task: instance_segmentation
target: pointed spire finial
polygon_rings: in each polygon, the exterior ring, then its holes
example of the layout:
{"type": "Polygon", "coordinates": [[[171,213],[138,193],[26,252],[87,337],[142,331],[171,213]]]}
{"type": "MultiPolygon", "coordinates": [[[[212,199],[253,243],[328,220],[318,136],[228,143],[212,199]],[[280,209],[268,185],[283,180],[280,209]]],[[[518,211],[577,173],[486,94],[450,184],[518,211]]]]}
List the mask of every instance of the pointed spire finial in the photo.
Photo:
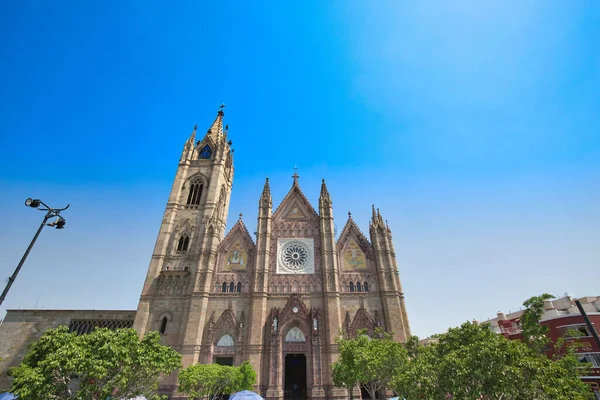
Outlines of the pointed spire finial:
{"type": "Polygon", "coordinates": [[[262,194],[261,198],[270,198],[271,194],[270,193],[269,179],[267,176],[265,183],[262,194]]]}
{"type": "Polygon", "coordinates": [[[296,185],[298,184],[298,180],[299,176],[297,172],[298,172],[298,169],[296,165],[294,165],[294,175],[292,177],[294,180],[293,184],[296,185]]]}
{"type": "Polygon", "coordinates": [[[372,217],[373,221],[375,221],[377,217],[376,214],[375,207],[376,206],[372,205],[372,217]]]}
{"type": "Polygon", "coordinates": [[[329,195],[327,187],[325,181],[325,179],[322,179],[321,191],[320,196],[322,198],[329,198],[329,195]]]}
{"type": "Polygon", "coordinates": [[[197,124],[196,126],[195,124],[192,132],[188,140],[188,143],[193,145],[194,140],[195,142],[195,137],[197,128],[197,124]]]}
{"type": "Polygon", "coordinates": [[[350,219],[351,221],[352,217],[350,210],[348,213],[348,219],[350,219]]]}
{"type": "Polygon", "coordinates": [[[380,224],[380,226],[382,226],[383,228],[384,222],[384,221],[379,209],[378,207],[377,212],[377,217],[380,224]]]}
{"type": "Polygon", "coordinates": [[[219,106],[219,110],[220,109],[218,113],[218,114],[222,116],[224,115],[223,109],[227,106],[223,103],[219,106]]]}
{"type": "Polygon", "coordinates": [[[241,221],[243,216],[243,215],[241,212],[239,215],[239,221],[241,221]]]}
{"type": "Polygon", "coordinates": [[[223,125],[223,108],[226,106],[223,104],[218,108],[220,108],[215,119],[212,124],[208,129],[206,133],[206,136],[210,137],[215,143],[222,139],[224,134],[223,125]]]}

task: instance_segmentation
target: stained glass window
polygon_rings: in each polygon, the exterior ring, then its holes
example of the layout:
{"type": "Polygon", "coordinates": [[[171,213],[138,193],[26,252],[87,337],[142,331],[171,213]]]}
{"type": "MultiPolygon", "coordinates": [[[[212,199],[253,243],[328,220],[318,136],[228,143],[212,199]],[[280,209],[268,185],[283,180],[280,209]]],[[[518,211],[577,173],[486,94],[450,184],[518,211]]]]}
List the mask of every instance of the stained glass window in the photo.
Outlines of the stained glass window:
{"type": "Polygon", "coordinates": [[[201,159],[210,159],[212,154],[212,152],[211,148],[207,145],[201,149],[199,157],[201,159]]]}

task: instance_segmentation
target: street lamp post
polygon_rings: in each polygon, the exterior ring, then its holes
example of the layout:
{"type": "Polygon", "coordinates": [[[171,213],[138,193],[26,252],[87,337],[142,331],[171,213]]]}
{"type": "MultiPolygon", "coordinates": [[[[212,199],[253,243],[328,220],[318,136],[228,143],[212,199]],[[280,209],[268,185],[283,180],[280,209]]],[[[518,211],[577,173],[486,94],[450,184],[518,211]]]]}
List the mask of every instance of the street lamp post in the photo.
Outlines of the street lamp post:
{"type": "Polygon", "coordinates": [[[8,279],[8,283],[0,296],[0,305],[2,304],[6,296],[17,276],[28,255],[42,230],[45,225],[52,226],[58,229],[63,229],[66,221],[60,214],[60,212],[66,210],[70,205],[60,209],[54,209],[48,206],[40,200],[28,198],[25,202],[25,205],[43,211],[47,211],[47,212],[41,224],[32,240],[19,263],[14,272],[8,279]],[[48,220],[55,217],[57,218],[50,223],[46,224],[48,220]]]}

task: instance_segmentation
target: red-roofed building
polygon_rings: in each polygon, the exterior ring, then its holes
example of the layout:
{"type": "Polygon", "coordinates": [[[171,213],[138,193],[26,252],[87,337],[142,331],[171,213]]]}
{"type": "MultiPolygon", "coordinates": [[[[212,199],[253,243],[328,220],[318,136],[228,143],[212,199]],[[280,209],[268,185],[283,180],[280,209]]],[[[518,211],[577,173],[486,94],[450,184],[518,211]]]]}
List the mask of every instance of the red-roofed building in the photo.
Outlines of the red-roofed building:
{"type": "MultiPolygon", "coordinates": [[[[590,363],[592,367],[590,374],[580,377],[583,381],[590,384],[595,390],[596,395],[600,400],[600,346],[596,342],[582,315],[577,307],[573,298],[569,297],[564,297],[559,299],[545,300],[544,305],[545,309],[541,319],[540,324],[549,328],[548,335],[554,344],[560,338],[564,338],[570,341],[578,341],[582,346],[577,350],[581,361],[590,363]],[[578,331],[582,336],[568,336],[572,330],[578,331]]],[[[511,340],[523,340],[520,318],[525,310],[506,314],[499,310],[496,318],[483,322],[491,324],[491,328],[511,340]]],[[[594,297],[585,297],[578,299],[596,331],[599,332],[600,320],[600,296],[594,297]]],[[[552,349],[548,348],[548,355],[552,356],[552,349]]]]}

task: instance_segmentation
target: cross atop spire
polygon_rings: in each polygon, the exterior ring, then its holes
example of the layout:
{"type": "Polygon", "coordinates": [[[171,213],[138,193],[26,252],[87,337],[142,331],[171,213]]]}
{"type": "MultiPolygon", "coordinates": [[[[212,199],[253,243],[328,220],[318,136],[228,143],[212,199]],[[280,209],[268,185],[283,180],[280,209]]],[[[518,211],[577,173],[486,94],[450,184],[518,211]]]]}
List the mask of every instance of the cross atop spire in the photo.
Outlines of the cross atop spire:
{"type": "Polygon", "coordinates": [[[299,176],[297,172],[298,172],[298,169],[296,165],[294,165],[294,175],[292,177],[294,180],[293,184],[296,185],[298,185],[298,180],[299,176]]]}
{"type": "Polygon", "coordinates": [[[218,114],[222,116],[224,115],[223,109],[227,106],[223,103],[219,106],[219,110],[220,109],[218,113],[218,114]]]}

